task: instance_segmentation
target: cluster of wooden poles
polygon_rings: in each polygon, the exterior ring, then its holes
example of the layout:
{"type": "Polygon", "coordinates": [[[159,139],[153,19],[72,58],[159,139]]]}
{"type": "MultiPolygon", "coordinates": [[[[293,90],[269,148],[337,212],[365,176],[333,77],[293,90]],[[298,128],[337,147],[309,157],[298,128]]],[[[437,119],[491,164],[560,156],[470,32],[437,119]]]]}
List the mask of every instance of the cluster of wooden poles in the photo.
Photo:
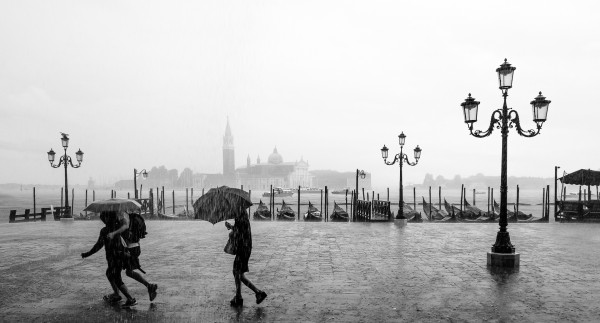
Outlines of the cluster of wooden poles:
{"type": "MultiPolygon", "coordinates": [[[[346,212],[349,204],[352,213],[353,212],[355,196],[357,200],[371,201],[372,200],[380,200],[380,195],[374,191],[366,193],[364,188],[362,188],[362,196],[358,195],[355,190],[345,190],[345,203],[338,203],[338,205],[346,205],[346,212]],[[350,202],[347,200],[350,196],[350,202]]],[[[150,189],[148,191],[149,196],[158,197],[158,212],[165,214],[167,210],[164,185],[160,188],[150,189]]],[[[186,193],[185,204],[177,205],[175,199],[175,190],[171,191],[172,209],[174,215],[176,212],[176,207],[184,207],[187,214],[190,204],[194,199],[194,188],[185,188],[186,193]]],[[[327,219],[329,212],[329,196],[331,193],[326,185],[320,192],[321,208],[324,218],[327,219]]],[[[551,205],[549,198],[550,188],[548,184],[543,190],[542,195],[542,205],[544,214],[549,213],[549,205],[551,205]]],[[[487,204],[488,212],[493,208],[494,196],[494,188],[487,187],[487,204]]],[[[276,194],[272,184],[270,190],[269,205],[269,209],[273,211],[276,207],[275,198],[276,194]]],[[[290,203],[290,205],[296,204],[298,211],[298,218],[300,215],[300,205],[308,205],[308,203],[301,203],[302,191],[300,185],[297,190],[297,203],[290,203]]],[[[460,206],[461,211],[464,209],[463,201],[466,201],[467,189],[461,184],[461,195],[460,202],[453,205],[460,206]]],[[[517,184],[516,191],[516,204],[514,202],[517,212],[520,204],[520,190],[517,184]]],[[[438,188],[438,200],[439,208],[442,209],[442,189],[440,185],[438,188]]],[[[33,212],[36,213],[36,188],[33,186],[33,212]]],[[[73,187],[71,194],[71,209],[74,210],[75,196],[75,191],[73,187]]],[[[416,195],[416,188],[413,187],[413,203],[415,211],[417,206],[416,195]]],[[[473,206],[476,206],[476,196],[477,192],[475,188],[472,190],[473,202],[473,206]]],[[[64,206],[64,188],[61,188],[61,193],[60,206],[64,206]]],[[[117,198],[117,190],[110,190],[110,198],[117,198]]],[[[429,190],[429,204],[432,205],[432,188],[430,185],[429,190]]],[[[96,194],[95,190],[91,190],[91,201],[96,201],[96,194]]],[[[88,205],[88,188],[85,191],[85,203],[84,207],[88,205]]],[[[142,196],[142,186],[140,186],[140,195],[137,199],[144,200],[148,200],[142,196]]],[[[561,193],[561,200],[566,196],[566,187],[561,193]]],[[[389,201],[390,191],[387,187],[387,192],[386,201],[389,201]]],[[[202,188],[201,195],[204,195],[206,189],[202,188]]],[[[127,198],[131,198],[130,192],[127,192],[127,198]]],[[[579,196],[580,200],[582,195],[580,188],[579,196]]],[[[248,190],[251,197],[253,190],[248,190]]],[[[584,195],[584,200],[589,193],[584,195]]],[[[391,205],[399,205],[392,202],[391,205]]],[[[600,198],[597,191],[596,196],[600,198]]],[[[243,184],[241,188],[243,191],[243,184]]]]}

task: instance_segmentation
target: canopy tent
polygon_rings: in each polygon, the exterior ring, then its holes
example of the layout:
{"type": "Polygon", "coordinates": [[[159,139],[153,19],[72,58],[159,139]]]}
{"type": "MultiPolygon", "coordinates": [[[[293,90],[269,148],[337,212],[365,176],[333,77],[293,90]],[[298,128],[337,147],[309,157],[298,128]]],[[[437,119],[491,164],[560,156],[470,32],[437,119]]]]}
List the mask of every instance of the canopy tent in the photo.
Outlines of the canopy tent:
{"type": "Polygon", "coordinates": [[[592,186],[596,186],[600,185],[600,171],[595,171],[587,169],[581,169],[579,170],[565,175],[559,179],[563,184],[578,185],[592,186]]]}

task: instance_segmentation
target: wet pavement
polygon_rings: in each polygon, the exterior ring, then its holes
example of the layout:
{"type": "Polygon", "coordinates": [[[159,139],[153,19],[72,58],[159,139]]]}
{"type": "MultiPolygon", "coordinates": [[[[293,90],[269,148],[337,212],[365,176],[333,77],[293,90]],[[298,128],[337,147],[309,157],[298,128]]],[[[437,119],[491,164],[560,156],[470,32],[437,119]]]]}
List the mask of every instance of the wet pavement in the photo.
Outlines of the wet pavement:
{"type": "Polygon", "coordinates": [[[128,322],[132,321],[177,322],[263,321],[268,322],[455,322],[467,321],[518,322],[585,322],[600,321],[600,283],[598,279],[600,267],[600,224],[509,224],[511,239],[521,257],[520,269],[510,272],[495,272],[486,267],[486,254],[495,240],[498,224],[467,224],[411,223],[401,228],[388,223],[303,223],[251,222],[254,246],[247,276],[269,296],[258,306],[250,290],[243,286],[244,307],[237,309],[228,306],[235,289],[231,272],[233,257],[222,252],[228,236],[223,222],[214,225],[201,221],[147,221],[148,237],[142,241],[141,262],[149,281],[158,284],[158,296],[151,304],[145,287],[123,274],[122,278],[139,304],[129,310],[103,303],[102,296],[111,291],[105,276],[106,262],[103,250],[87,259],[81,259],[80,253],[89,250],[96,240],[102,224],[98,221],[80,221],[71,223],[50,222],[0,224],[0,321],[26,321],[63,322],[67,321],[128,322]]]}

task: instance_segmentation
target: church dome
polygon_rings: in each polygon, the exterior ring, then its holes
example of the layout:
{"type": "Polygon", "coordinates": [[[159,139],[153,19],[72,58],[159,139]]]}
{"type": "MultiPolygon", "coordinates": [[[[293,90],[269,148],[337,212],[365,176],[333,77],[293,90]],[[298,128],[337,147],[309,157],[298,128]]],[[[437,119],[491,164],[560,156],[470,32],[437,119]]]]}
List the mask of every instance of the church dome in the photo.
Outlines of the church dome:
{"type": "Polygon", "coordinates": [[[283,163],[283,159],[282,157],[277,151],[276,147],[275,147],[272,154],[269,155],[268,159],[268,163],[271,164],[279,164],[283,163]]]}

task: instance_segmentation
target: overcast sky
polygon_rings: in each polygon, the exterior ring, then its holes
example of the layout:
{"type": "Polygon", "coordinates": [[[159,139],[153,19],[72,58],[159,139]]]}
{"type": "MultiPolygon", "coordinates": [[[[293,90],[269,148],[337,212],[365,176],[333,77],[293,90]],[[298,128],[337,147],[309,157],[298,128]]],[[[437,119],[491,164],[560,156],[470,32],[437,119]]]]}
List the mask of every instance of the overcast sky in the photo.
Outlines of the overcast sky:
{"type": "Polygon", "coordinates": [[[478,129],[486,129],[493,110],[503,106],[495,69],[506,59],[516,67],[514,86],[509,92],[508,105],[519,112],[525,129],[533,128],[530,102],[540,90],[552,102],[541,135],[534,138],[522,138],[512,129],[508,141],[508,175],[552,177],[555,164],[570,172],[582,168],[600,169],[600,151],[598,147],[600,110],[596,102],[600,81],[600,2],[594,1],[276,1],[0,1],[0,182],[62,184],[64,173],[49,166],[46,152],[51,148],[61,155],[60,132],[70,133],[71,143],[68,153],[73,157],[79,147],[85,154],[82,167],[69,172],[70,183],[85,184],[90,176],[100,183],[132,178],[132,170],[162,165],[181,170],[189,166],[194,172],[218,173],[222,171],[222,138],[228,116],[235,141],[236,167],[245,165],[247,156],[265,161],[275,146],[286,161],[308,160],[311,170],[328,169],[351,172],[358,168],[371,172],[374,187],[398,186],[398,167],[383,165],[380,149],[386,143],[391,155],[399,152],[397,135],[403,130],[410,159],[417,143],[423,150],[419,165],[404,169],[405,184],[422,181],[426,173],[445,176],[500,175],[501,141],[499,130],[484,140],[470,136],[459,106],[470,92],[480,103],[478,129]]]}

